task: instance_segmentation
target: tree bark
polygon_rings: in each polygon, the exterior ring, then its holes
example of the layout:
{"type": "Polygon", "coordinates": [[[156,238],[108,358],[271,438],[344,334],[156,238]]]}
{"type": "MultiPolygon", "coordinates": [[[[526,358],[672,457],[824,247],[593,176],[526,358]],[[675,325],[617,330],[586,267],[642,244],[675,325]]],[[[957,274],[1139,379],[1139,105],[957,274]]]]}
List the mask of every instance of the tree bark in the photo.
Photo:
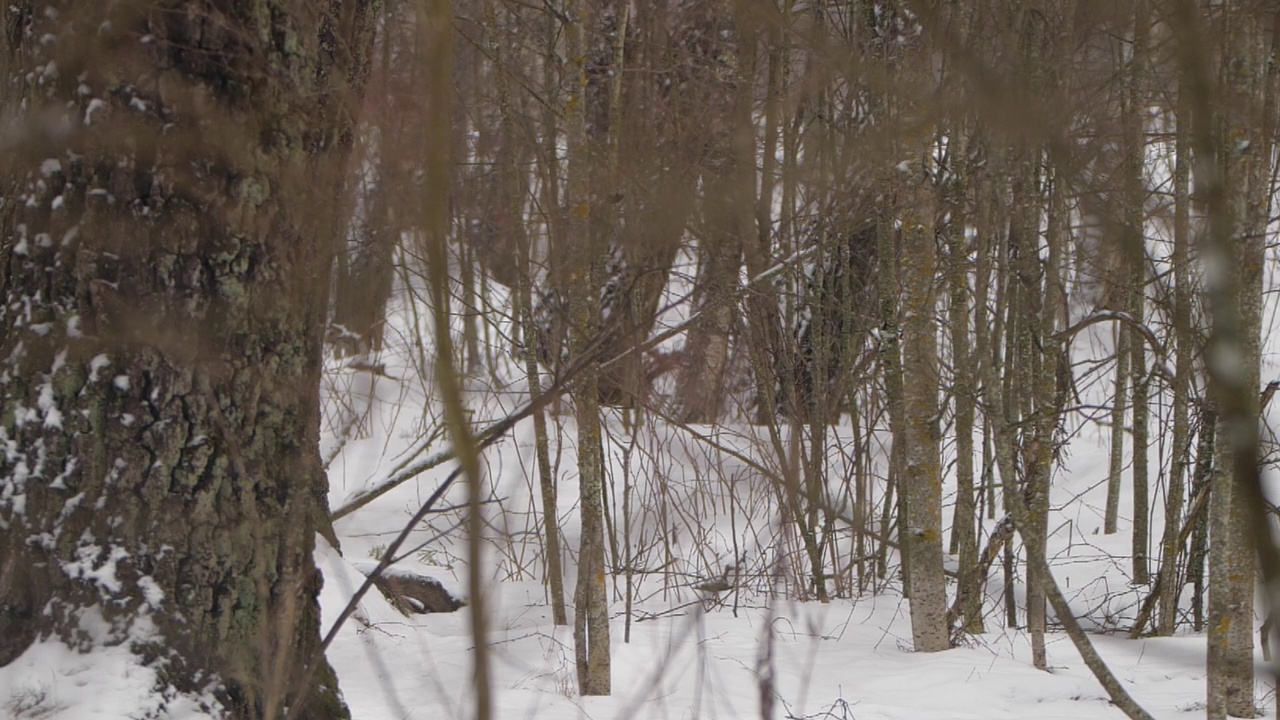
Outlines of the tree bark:
{"type": "Polygon", "coordinates": [[[948,208],[950,219],[947,236],[948,246],[948,274],[950,294],[949,313],[953,376],[952,390],[955,410],[955,443],[957,490],[950,551],[958,554],[961,581],[957,589],[966,631],[981,632],[982,579],[974,572],[978,559],[974,470],[975,384],[970,345],[972,331],[969,319],[969,248],[965,238],[965,204],[964,190],[966,186],[966,144],[958,141],[958,147],[952,151],[952,163],[957,167],[948,192],[948,208]]]}
{"type": "Polygon", "coordinates": [[[309,676],[303,670],[319,646],[319,577],[312,555],[315,532],[326,526],[326,481],[318,453],[321,350],[335,223],[332,196],[349,142],[354,97],[363,81],[371,25],[369,4],[332,2],[319,14],[296,2],[258,2],[228,7],[208,2],[89,4],[70,12],[54,3],[33,3],[11,38],[8,87],[21,87],[22,105],[12,104],[24,140],[5,159],[6,178],[32,187],[25,203],[6,203],[0,214],[0,349],[0,435],[9,446],[0,471],[0,666],[15,660],[37,639],[53,637],[85,650],[94,642],[125,643],[179,693],[212,690],[228,715],[269,718],[310,695],[309,718],[347,716],[328,663],[309,676]],[[99,612],[110,630],[96,642],[80,631],[99,612]],[[60,121],[70,134],[48,134],[60,121]],[[57,65],[57,76],[32,71],[57,65]]]}
{"type": "MultiPolygon", "coordinates": [[[[604,556],[604,469],[602,453],[599,396],[599,362],[591,361],[581,372],[572,389],[575,408],[580,495],[581,531],[578,575],[574,598],[575,611],[574,628],[576,667],[581,695],[608,695],[611,691],[611,658],[604,556]]],[[[595,19],[584,0],[573,0],[566,8],[569,89],[565,101],[569,166],[567,172],[565,242],[571,253],[567,269],[571,275],[570,310],[572,323],[571,346],[574,357],[586,353],[599,330],[598,303],[598,280],[604,252],[592,227],[593,198],[590,186],[592,163],[600,161],[598,133],[589,140],[587,132],[587,109],[592,103],[588,90],[586,26],[595,19]]]]}
{"type": "Polygon", "coordinates": [[[1176,117],[1174,188],[1173,267],[1175,288],[1174,295],[1174,325],[1176,349],[1172,407],[1172,455],[1165,511],[1165,530],[1162,544],[1160,576],[1163,580],[1160,592],[1157,634],[1172,635],[1175,629],[1178,600],[1182,587],[1178,569],[1184,543],[1179,541],[1178,528],[1181,524],[1186,484],[1191,455],[1190,410],[1190,392],[1194,352],[1191,319],[1192,286],[1189,254],[1190,242],[1190,112],[1186,79],[1179,81],[1176,117]]]}
{"type": "Polygon", "coordinates": [[[1132,355],[1130,348],[1130,333],[1125,326],[1117,326],[1115,333],[1117,341],[1113,404],[1111,412],[1110,450],[1106,501],[1104,519],[1104,533],[1109,535],[1118,532],[1119,500],[1121,495],[1124,452],[1125,408],[1130,376],[1129,365],[1132,355]]]}
{"type": "Polygon", "coordinates": [[[921,176],[911,184],[912,199],[903,216],[902,249],[911,262],[904,265],[905,300],[903,306],[903,375],[910,380],[904,384],[903,406],[905,451],[902,490],[907,499],[904,535],[909,535],[907,571],[910,575],[910,610],[914,648],[921,652],[936,652],[951,647],[946,618],[946,593],[943,569],[941,519],[941,468],[938,444],[938,392],[939,384],[935,310],[936,242],[934,236],[934,188],[921,176]]]}
{"type": "Polygon", "coordinates": [[[1174,19],[1179,43],[1179,64],[1194,98],[1192,130],[1196,193],[1204,199],[1209,228],[1204,249],[1205,262],[1219,271],[1208,274],[1207,284],[1212,330],[1207,354],[1211,396],[1219,410],[1210,501],[1207,706],[1209,718],[1254,717],[1253,610],[1257,560],[1271,581],[1277,571],[1273,554],[1256,552],[1255,542],[1270,535],[1269,521],[1263,516],[1258,463],[1258,397],[1265,220],[1268,203],[1271,138],[1262,134],[1272,121],[1266,113],[1266,49],[1262,39],[1274,20],[1274,9],[1264,13],[1246,3],[1228,3],[1210,26],[1193,3],[1183,0],[1174,19]],[[1221,71],[1216,81],[1209,78],[1214,67],[1221,71]]]}
{"type": "MultiPolygon", "coordinates": [[[[1126,310],[1136,324],[1142,325],[1145,315],[1145,189],[1143,178],[1145,151],[1143,120],[1146,113],[1145,76],[1144,69],[1150,60],[1148,56],[1150,11],[1147,0],[1135,0],[1132,54],[1126,76],[1125,106],[1123,115],[1124,179],[1124,209],[1122,255],[1126,261],[1127,280],[1125,284],[1126,310]]],[[[1149,379],[1146,364],[1146,344],[1133,329],[1128,329],[1131,357],[1133,457],[1132,464],[1133,526],[1131,542],[1133,583],[1146,584],[1150,581],[1148,558],[1150,514],[1148,446],[1148,409],[1149,379]]]]}

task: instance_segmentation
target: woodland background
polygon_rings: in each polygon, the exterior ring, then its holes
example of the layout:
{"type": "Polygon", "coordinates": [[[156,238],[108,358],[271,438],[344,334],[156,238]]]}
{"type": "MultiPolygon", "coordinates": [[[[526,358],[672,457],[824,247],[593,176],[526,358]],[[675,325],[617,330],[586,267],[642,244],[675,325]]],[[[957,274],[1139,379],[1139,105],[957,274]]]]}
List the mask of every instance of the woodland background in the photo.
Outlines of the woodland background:
{"type": "MultiPolygon", "coordinates": [[[[1264,0],[984,0],[968,3],[877,0],[611,0],[330,3],[321,9],[283,0],[237,6],[122,3],[85,13],[42,2],[10,9],[4,104],[11,121],[4,215],[4,460],[0,467],[6,558],[0,565],[0,664],[18,667],[52,637],[79,649],[124,643],[152,669],[145,644],[171,645],[178,659],[156,686],[204,711],[256,716],[346,713],[322,651],[367,642],[333,627],[333,613],[374,634],[372,579],[401,610],[463,598],[469,638],[494,638],[505,592],[531,584],[550,627],[573,623],[572,668],[551,690],[570,697],[607,695],[632,669],[611,662],[638,622],[751,610],[772,623],[792,601],[826,604],[900,598],[916,653],[987,644],[1000,627],[1026,638],[1030,666],[1050,671],[1047,645],[1063,630],[1112,703],[1131,717],[1150,717],[1094,647],[1090,632],[1207,637],[1205,709],[1211,718],[1255,715],[1255,630],[1269,617],[1280,572],[1265,478],[1273,465],[1274,263],[1280,13],[1264,0]],[[85,641],[84,609],[102,606],[108,633],[85,641]],[[193,633],[171,618],[194,607],[204,629],[193,633]],[[96,498],[122,521],[79,512],[96,498]],[[159,546],[190,547],[167,562],[159,546]],[[335,700],[304,711],[309,695],[335,700]]],[[[458,648],[470,664],[465,714],[494,716],[501,657],[491,644],[458,648]]],[[[754,713],[778,717],[773,632],[755,630],[754,713]]],[[[10,702],[31,716],[52,701],[20,692],[10,702]]]]}

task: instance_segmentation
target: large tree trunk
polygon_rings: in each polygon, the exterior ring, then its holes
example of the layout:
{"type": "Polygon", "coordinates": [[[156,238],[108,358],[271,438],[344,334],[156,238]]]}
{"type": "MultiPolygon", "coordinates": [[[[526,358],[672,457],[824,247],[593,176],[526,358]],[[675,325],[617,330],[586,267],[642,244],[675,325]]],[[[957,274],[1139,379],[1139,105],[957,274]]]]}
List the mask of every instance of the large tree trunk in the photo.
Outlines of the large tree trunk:
{"type": "Polygon", "coordinates": [[[23,90],[6,98],[24,136],[6,159],[5,182],[27,188],[24,203],[6,203],[0,217],[0,339],[0,436],[8,446],[0,471],[0,666],[13,661],[41,637],[79,646],[122,642],[163,671],[158,675],[176,692],[212,690],[231,716],[272,717],[311,694],[309,717],[345,717],[334,674],[322,660],[314,674],[302,672],[319,650],[319,576],[312,557],[315,533],[325,522],[325,478],[318,454],[320,359],[334,225],[331,194],[349,137],[351,103],[330,88],[360,86],[369,25],[367,4],[331,2],[324,18],[301,2],[220,3],[89,3],[68,11],[58,3],[32,3],[17,15],[5,85],[23,90]],[[105,635],[82,632],[99,612],[111,628],[105,635]],[[137,633],[149,626],[158,634],[144,643],[137,633]]]}

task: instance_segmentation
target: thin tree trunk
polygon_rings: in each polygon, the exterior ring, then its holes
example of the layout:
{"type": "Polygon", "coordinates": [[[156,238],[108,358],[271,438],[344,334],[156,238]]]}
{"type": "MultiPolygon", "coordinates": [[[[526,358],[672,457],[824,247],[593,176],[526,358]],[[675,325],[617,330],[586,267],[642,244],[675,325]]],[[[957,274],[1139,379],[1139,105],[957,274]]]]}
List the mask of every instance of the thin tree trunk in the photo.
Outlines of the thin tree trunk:
{"type": "MultiPolygon", "coordinates": [[[[563,578],[561,541],[558,520],[557,479],[552,471],[549,436],[545,412],[540,408],[533,413],[535,460],[538,473],[542,507],[542,523],[545,563],[545,582],[551,602],[553,621],[557,626],[568,625],[563,578]]],[[[509,187],[501,196],[510,198],[512,217],[521,217],[524,194],[514,147],[516,141],[509,89],[503,65],[504,49],[513,37],[497,24],[496,0],[487,0],[486,9],[493,41],[489,50],[497,67],[494,79],[498,100],[502,132],[503,164],[498,170],[509,187]]],[[[532,315],[532,285],[535,269],[532,263],[529,234],[525,232],[523,223],[515,223],[513,229],[517,252],[516,289],[520,311],[519,319],[525,344],[524,367],[531,403],[536,404],[542,392],[535,348],[538,331],[532,315]]],[[[554,126],[543,131],[555,135],[554,126]]],[[[554,246],[554,238],[548,244],[554,246]]]]}
{"type": "MultiPolygon", "coordinates": [[[[991,181],[984,177],[979,180],[977,192],[977,250],[975,268],[976,273],[974,303],[975,355],[972,364],[976,382],[984,378],[984,367],[996,360],[992,354],[992,333],[989,308],[992,269],[991,254],[994,247],[991,218],[991,181]]],[[[983,412],[982,482],[978,492],[984,499],[986,519],[994,519],[996,514],[995,475],[989,412],[983,412]]],[[[984,381],[983,396],[987,395],[984,381]]]]}
{"type": "Polygon", "coordinates": [[[974,634],[983,632],[982,611],[982,588],[986,577],[977,575],[978,549],[975,525],[977,521],[974,474],[974,438],[976,397],[975,358],[970,346],[972,330],[969,321],[969,246],[965,236],[967,215],[966,209],[968,177],[967,144],[959,141],[953,151],[953,164],[956,168],[949,197],[950,231],[948,235],[950,296],[949,314],[951,339],[955,414],[957,498],[953,518],[952,553],[959,553],[959,581],[957,599],[963,615],[963,629],[974,634]]]}
{"type": "MultiPolygon", "coordinates": [[[[880,365],[885,379],[886,396],[891,432],[890,470],[889,475],[901,484],[904,441],[903,371],[900,347],[897,266],[897,247],[893,236],[894,232],[887,218],[881,217],[877,224],[877,252],[879,271],[878,286],[881,323],[879,338],[880,365]]],[[[906,533],[900,533],[899,538],[904,594],[910,595],[909,552],[911,539],[906,533]]],[[[887,503],[889,494],[887,489],[885,513],[891,512],[887,503]]],[[[898,505],[901,512],[902,503],[899,499],[898,505]]],[[[899,486],[899,497],[903,494],[899,486]]]]}
{"type": "MultiPolygon", "coordinates": [[[[1188,555],[1188,579],[1193,588],[1192,602],[1193,628],[1196,632],[1204,631],[1206,604],[1205,569],[1208,552],[1208,542],[1209,532],[1208,513],[1202,513],[1196,520],[1188,555]]],[[[1192,485],[1193,490],[1198,493],[1201,487],[1208,485],[1212,494],[1211,484],[1213,459],[1216,455],[1216,441],[1217,415],[1208,401],[1199,414],[1199,438],[1196,455],[1197,460],[1192,485]]]]}
{"type": "Polygon", "coordinates": [[[1111,414],[1110,450],[1106,502],[1104,518],[1104,533],[1109,535],[1117,532],[1124,456],[1124,441],[1126,397],[1128,393],[1129,365],[1132,355],[1129,347],[1130,333],[1126,327],[1117,326],[1115,333],[1117,340],[1113,404],[1111,414]]]}
{"type": "MultiPolygon", "coordinates": [[[[575,653],[580,694],[585,695],[608,695],[611,691],[611,664],[604,554],[603,490],[604,478],[599,407],[599,364],[594,362],[583,369],[574,387],[580,493],[581,535],[578,576],[575,594],[575,653]]],[[[565,103],[569,160],[565,236],[574,277],[570,295],[573,356],[585,354],[598,331],[598,280],[603,251],[591,226],[592,198],[590,182],[593,142],[589,146],[586,129],[587,105],[586,28],[592,16],[586,8],[586,0],[570,0],[565,8],[569,88],[565,103]]]]}
{"type": "Polygon", "coordinates": [[[934,277],[936,266],[936,245],[934,235],[934,188],[920,179],[911,188],[910,206],[904,209],[902,238],[903,250],[912,261],[904,265],[903,352],[904,391],[903,396],[903,438],[905,442],[903,494],[907,498],[903,537],[911,537],[905,551],[910,582],[910,609],[914,649],[923,652],[936,652],[951,647],[946,618],[946,597],[941,528],[941,471],[938,443],[938,359],[936,334],[934,277]]]}
{"type": "Polygon", "coordinates": [[[472,666],[472,692],[477,720],[489,720],[494,713],[488,638],[487,590],[490,582],[483,569],[485,519],[483,513],[484,492],[478,445],[470,427],[458,365],[454,356],[452,332],[446,299],[450,292],[449,219],[450,156],[440,149],[449,148],[450,112],[452,101],[452,8],[450,0],[431,0],[419,25],[426,54],[424,79],[426,104],[425,139],[436,151],[431,153],[425,165],[422,222],[435,332],[435,382],[441,396],[446,421],[467,488],[467,579],[470,626],[476,649],[472,666]]]}
{"type": "Polygon", "coordinates": [[[1172,260],[1175,286],[1174,309],[1174,323],[1176,350],[1172,408],[1173,421],[1172,438],[1172,456],[1170,467],[1160,574],[1162,579],[1159,606],[1157,634],[1170,636],[1174,633],[1181,585],[1178,567],[1183,547],[1176,530],[1182,523],[1183,501],[1191,454],[1189,420],[1189,397],[1194,351],[1192,344],[1191,309],[1192,293],[1189,253],[1190,239],[1190,141],[1189,126],[1191,122],[1186,81],[1179,82],[1176,118],[1174,185],[1174,244],[1172,260]]]}
{"type": "MultiPolygon", "coordinates": [[[[1132,53],[1126,79],[1126,106],[1124,115],[1125,191],[1123,255],[1127,260],[1126,309],[1135,324],[1143,324],[1145,316],[1145,196],[1143,180],[1145,149],[1143,122],[1146,112],[1144,69],[1149,60],[1148,45],[1150,10],[1147,0],[1136,0],[1132,53]]],[[[1133,504],[1132,560],[1133,583],[1146,584],[1150,581],[1148,559],[1150,536],[1150,516],[1148,452],[1148,374],[1146,366],[1146,344],[1135,330],[1129,329],[1133,394],[1132,419],[1133,443],[1132,480],[1133,504]]]]}
{"type": "Polygon", "coordinates": [[[1049,376],[1048,398],[1044,397],[1041,366],[1052,363],[1052,356],[1047,363],[1041,355],[1053,354],[1051,342],[1046,347],[1044,339],[1053,333],[1044,331],[1046,323],[1052,329],[1052,311],[1046,294],[1055,281],[1050,272],[1057,255],[1057,243],[1047,237],[1051,259],[1044,267],[1045,285],[1040,287],[1039,239],[1040,195],[1037,191],[1036,170],[1037,161],[1028,159],[1019,171],[1021,177],[1012,212],[1020,223],[1017,233],[1020,287],[1018,312],[1020,316],[1018,344],[1019,361],[1017,383],[1020,395],[1031,398],[1033,410],[1022,420],[1030,422],[1022,433],[1022,465],[1025,476],[1021,495],[1027,509],[1026,524],[1020,528],[1023,536],[1033,535],[1037,543],[1024,542],[1027,570],[1026,595],[1027,628],[1031,642],[1033,666],[1041,670],[1048,669],[1045,642],[1046,621],[1045,576],[1040,572],[1047,558],[1033,557],[1035,547],[1043,548],[1047,537],[1048,492],[1053,452],[1051,448],[1056,417],[1050,411],[1053,375],[1049,376]]]}
{"type": "MultiPolygon", "coordinates": [[[[1093,647],[1087,635],[1080,626],[1068,602],[1057,585],[1047,561],[1044,545],[1036,534],[1023,534],[1023,542],[1028,545],[1028,559],[1040,565],[1039,574],[1044,580],[1045,599],[1052,607],[1057,618],[1086,664],[1107,693],[1113,703],[1132,720],[1152,720],[1151,716],[1132,698],[1093,647]]],[[[988,368],[984,373],[984,380],[991,389],[995,452],[1002,475],[1016,476],[1014,429],[1004,411],[1002,390],[997,382],[994,368],[988,368]]],[[[1020,497],[1012,494],[1009,499],[1009,513],[1020,533],[1031,522],[1027,508],[1020,497]]]]}

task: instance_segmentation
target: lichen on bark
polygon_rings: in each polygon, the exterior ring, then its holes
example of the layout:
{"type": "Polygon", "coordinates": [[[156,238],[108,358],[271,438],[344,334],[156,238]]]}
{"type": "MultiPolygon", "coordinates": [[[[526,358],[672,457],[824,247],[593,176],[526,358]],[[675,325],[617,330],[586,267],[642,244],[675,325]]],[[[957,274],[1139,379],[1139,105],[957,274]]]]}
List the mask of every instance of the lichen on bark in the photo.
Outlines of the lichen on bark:
{"type": "Polygon", "coordinates": [[[308,717],[347,716],[328,666],[305,686],[299,672],[319,647],[319,576],[312,558],[314,534],[324,524],[324,474],[318,458],[320,343],[330,252],[323,181],[344,152],[334,128],[349,122],[334,97],[358,89],[355,50],[340,63],[323,48],[322,31],[339,17],[353,36],[372,20],[367,2],[327,3],[332,18],[288,0],[261,0],[232,8],[205,2],[124,2],[64,8],[59,2],[34,2],[6,37],[5,96],[22,141],[5,159],[2,178],[22,201],[0,204],[0,438],[7,450],[0,458],[0,665],[12,662],[40,637],[87,645],[80,618],[88,608],[100,608],[111,627],[107,642],[123,641],[160,670],[167,692],[212,692],[230,716],[271,716],[308,693],[317,697],[308,717]]]}

